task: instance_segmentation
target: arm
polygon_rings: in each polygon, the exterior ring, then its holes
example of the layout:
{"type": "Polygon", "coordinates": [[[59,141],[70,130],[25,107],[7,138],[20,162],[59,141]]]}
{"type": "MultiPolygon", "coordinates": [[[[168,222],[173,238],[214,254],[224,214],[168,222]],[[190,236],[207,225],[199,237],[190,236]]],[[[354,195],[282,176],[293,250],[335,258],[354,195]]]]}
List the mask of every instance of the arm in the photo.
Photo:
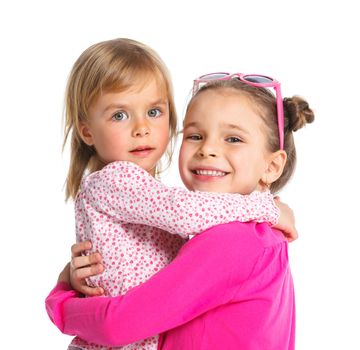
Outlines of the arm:
{"type": "Polygon", "coordinates": [[[69,291],[69,286],[64,283],[59,283],[50,294],[46,301],[47,310],[51,319],[61,331],[67,334],[75,334],[87,341],[112,346],[127,344],[176,327],[183,324],[207,311],[230,301],[242,281],[246,280],[253,269],[260,253],[251,228],[254,224],[232,223],[215,227],[207,232],[191,240],[186,244],[173,262],[145,283],[133,289],[123,296],[109,297],[77,298],[74,291],[69,291]]]}
{"type": "MultiPolygon", "coordinates": [[[[89,287],[86,282],[86,278],[92,277],[103,272],[104,268],[102,264],[102,258],[100,254],[96,252],[94,253],[84,254],[92,248],[90,241],[84,241],[73,245],[71,251],[72,255],[72,259],[70,267],[70,282],[72,287],[79,292],[88,296],[104,295],[104,290],[100,287],[89,287]]],[[[289,206],[284,203],[280,202],[279,197],[275,197],[276,203],[280,210],[280,215],[279,222],[274,227],[282,231],[287,240],[291,242],[297,239],[298,235],[295,225],[295,220],[293,212],[289,206]]]]}
{"type": "Polygon", "coordinates": [[[249,195],[223,193],[193,192],[180,188],[171,188],[167,187],[155,179],[144,170],[131,162],[113,162],[100,171],[89,176],[84,185],[84,195],[80,198],[85,206],[89,204],[100,213],[104,212],[124,222],[154,226],[174,234],[178,234],[184,237],[201,232],[215,225],[235,221],[245,222],[250,221],[277,223],[279,216],[279,211],[270,192],[254,192],[249,195]]]}

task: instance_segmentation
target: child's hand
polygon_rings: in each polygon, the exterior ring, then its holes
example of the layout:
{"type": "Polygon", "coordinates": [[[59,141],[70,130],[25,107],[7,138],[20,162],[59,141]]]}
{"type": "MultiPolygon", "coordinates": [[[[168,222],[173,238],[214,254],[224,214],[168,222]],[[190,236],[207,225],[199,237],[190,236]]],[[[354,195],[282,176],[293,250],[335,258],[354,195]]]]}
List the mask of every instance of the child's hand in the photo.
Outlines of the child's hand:
{"type": "Polygon", "coordinates": [[[276,204],[280,210],[280,217],[278,222],[274,227],[282,231],[285,236],[289,242],[291,242],[297,239],[298,235],[297,231],[295,227],[295,219],[294,214],[291,208],[286,204],[282,202],[281,202],[279,197],[275,197],[274,199],[276,204]]]}
{"type": "Polygon", "coordinates": [[[104,290],[100,287],[89,287],[86,282],[86,278],[99,274],[103,272],[104,268],[102,264],[102,256],[98,253],[93,253],[89,255],[85,256],[81,255],[84,251],[91,249],[91,242],[87,241],[75,244],[71,247],[72,257],[69,269],[69,278],[72,288],[83,294],[87,296],[96,296],[104,294],[104,290]]]}
{"type": "Polygon", "coordinates": [[[70,263],[67,263],[66,265],[60,274],[58,278],[58,282],[64,282],[70,284],[70,263]]]}

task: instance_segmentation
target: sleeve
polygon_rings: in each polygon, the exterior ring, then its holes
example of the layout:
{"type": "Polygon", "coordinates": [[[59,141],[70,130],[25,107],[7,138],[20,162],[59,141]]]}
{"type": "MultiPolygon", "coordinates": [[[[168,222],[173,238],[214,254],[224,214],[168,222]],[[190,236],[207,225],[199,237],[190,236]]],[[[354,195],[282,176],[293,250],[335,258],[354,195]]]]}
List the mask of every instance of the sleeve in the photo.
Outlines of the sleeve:
{"type": "Polygon", "coordinates": [[[234,225],[248,225],[239,223],[232,223],[227,225],[220,225],[211,229],[207,232],[196,237],[187,243],[173,262],[145,283],[129,291],[126,295],[115,297],[104,297],[78,298],[61,285],[56,287],[47,299],[47,309],[50,316],[59,329],[66,334],[75,334],[89,342],[109,346],[118,346],[134,342],[165,331],[186,323],[207,311],[231,301],[239,286],[239,281],[244,281],[251,273],[259,255],[259,250],[254,249],[253,234],[248,235],[236,232],[240,241],[234,244],[233,237],[225,232],[234,229],[234,225]]]}
{"type": "Polygon", "coordinates": [[[80,296],[75,290],[74,291],[68,283],[60,282],[55,286],[46,299],[45,304],[48,315],[52,322],[61,330],[64,328],[62,320],[63,316],[61,306],[64,301],[70,298],[80,296]]]}
{"type": "Polygon", "coordinates": [[[173,188],[167,187],[144,170],[133,163],[123,161],[111,163],[93,176],[86,182],[86,186],[82,200],[86,200],[84,204],[93,206],[98,212],[102,212],[124,222],[154,226],[171,233],[186,237],[199,233],[215,225],[235,221],[246,222],[251,221],[277,223],[280,213],[270,192],[254,192],[249,195],[192,191],[181,188],[173,188]]]}

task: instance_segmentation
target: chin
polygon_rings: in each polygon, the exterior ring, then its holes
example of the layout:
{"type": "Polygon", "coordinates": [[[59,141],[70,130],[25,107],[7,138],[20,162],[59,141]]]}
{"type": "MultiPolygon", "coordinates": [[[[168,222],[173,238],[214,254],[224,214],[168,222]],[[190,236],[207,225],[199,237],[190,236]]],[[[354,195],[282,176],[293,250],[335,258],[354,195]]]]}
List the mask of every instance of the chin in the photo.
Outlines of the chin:
{"type": "Polygon", "coordinates": [[[205,186],[196,186],[196,189],[194,186],[194,190],[198,191],[209,192],[229,192],[224,189],[216,186],[209,186],[203,185],[205,186]]]}

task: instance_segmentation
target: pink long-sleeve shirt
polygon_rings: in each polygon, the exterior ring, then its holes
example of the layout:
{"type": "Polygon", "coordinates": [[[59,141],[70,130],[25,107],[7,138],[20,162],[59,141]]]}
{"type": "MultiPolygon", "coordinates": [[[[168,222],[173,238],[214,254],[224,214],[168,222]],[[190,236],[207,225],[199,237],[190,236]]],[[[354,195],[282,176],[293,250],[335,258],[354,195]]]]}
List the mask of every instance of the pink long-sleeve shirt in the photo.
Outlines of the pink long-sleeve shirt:
{"type": "MultiPolygon", "coordinates": [[[[134,163],[121,161],[111,163],[102,169],[87,176],[82,182],[80,192],[76,199],[75,206],[77,241],[90,240],[94,251],[98,251],[102,254],[105,273],[88,279],[91,285],[103,287],[107,295],[115,296],[124,294],[130,289],[144,282],[173,260],[188,236],[196,234],[214,225],[234,221],[267,221],[273,223],[277,221],[279,213],[270,192],[255,192],[246,196],[238,194],[192,192],[182,188],[169,188],[134,163]]],[[[121,348],[124,350],[152,350],[157,348],[157,336],[121,348]]],[[[74,338],[72,345],[88,350],[105,349],[86,342],[79,338],[74,338]]]]}
{"type": "Polygon", "coordinates": [[[114,297],[79,298],[67,284],[60,283],[55,287],[46,300],[46,305],[49,316],[62,332],[69,334],[76,334],[90,342],[114,346],[130,343],[160,333],[159,350],[211,350],[216,349],[239,350],[294,350],[295,313],[293,284],[288,259],[287,243],[281,233],[271,228],[268,224],[246,223],[235,222],[216,226],[193,238],[183,246],[175,260],[145,283],[129,291],[126,295],[114,297]]]}

